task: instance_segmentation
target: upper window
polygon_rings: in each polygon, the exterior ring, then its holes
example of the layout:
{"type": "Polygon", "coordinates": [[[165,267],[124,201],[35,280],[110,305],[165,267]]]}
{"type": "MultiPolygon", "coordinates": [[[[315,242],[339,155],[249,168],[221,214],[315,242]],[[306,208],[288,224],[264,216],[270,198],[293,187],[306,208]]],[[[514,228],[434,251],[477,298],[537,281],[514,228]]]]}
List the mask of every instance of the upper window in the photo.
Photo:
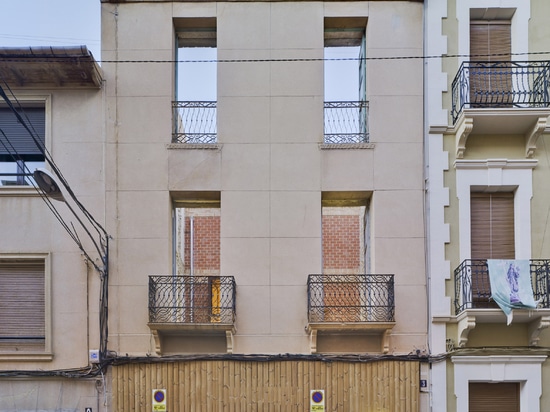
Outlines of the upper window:
{"type": "Polygon", "coordinates": [[[325,143],[362,143],[368,141],[368,114],[368,104],[366,100],[366,41],[365,37],[366,19],[362,18],[325,18],[324,25],[324,51],[325,64],[324,68],[325,96],[325,143]]]}
{"type": "Polygon", "coordinates": [[[0,106],[0,186],[29,185],[32,173],[36,168],[44,166],[45,157],[44,153],[46,129],[45,122],[45,108],[44,103],[24,103],[18,108],[17,113],[24,123],[20,121],[17,115],[7,106],[0,106]]]}
{"type": "Polygon", "coordinates": [[[48,336],[48,317],[47,305],[48,301],[46,267],[46,257],[0,257],[0,357],[5,352],[16,352],[23,355],[40,352],[41,353],[48,352],[50,344],[48,336]]]}
{"type": "Polygon", "coordinates": [[[174,105],[174,134],[172,139],[174,143],[217,143],[216,109],[217,105],[217,73],[216,22],[215,18],[205,18],[201,19],[185,18],[175,20],[177,37],[176,98],[174,105]]]}

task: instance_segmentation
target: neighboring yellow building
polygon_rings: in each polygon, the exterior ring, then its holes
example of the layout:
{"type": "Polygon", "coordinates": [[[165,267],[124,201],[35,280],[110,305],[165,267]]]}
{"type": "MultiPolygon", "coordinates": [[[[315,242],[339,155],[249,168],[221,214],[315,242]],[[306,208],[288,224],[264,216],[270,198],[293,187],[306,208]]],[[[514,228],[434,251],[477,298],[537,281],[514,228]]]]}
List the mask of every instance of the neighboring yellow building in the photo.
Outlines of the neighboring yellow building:
{"type": "MultiPolygon", "coordinates": [[[[19,342],[0,351],[0,394],[0,410],[149,410],[154,405],[172,411],[195,410],[304,411],[322,398],[326,411],[365,410],[421,412],[429,410],[429,358],[424,206],[423,39],[423,5],[422,1],[231,2],[102,1],[102,77],[90,90],[66,89],[62,68],[42,67],[61,76],[48,86],[18,81],[16,69],[11,82],[15,97],[46,94],[45,145],[61,173],[49,164],[39,165],[53,172],[54,180],[63,175],[90,215],[75,209],[89,233],[84,232],[66,206],[75,202],[60,185],[68,201],[54,204],[67,222],[74,222],[82,250],[74,244],[32,188],[0,186],[1,230],[11,235],[0,242],[0,269],[12,274],[14,264],[38,262],[44,275],[45,346],[28,350],[19,342]],[[331,63],[354,62],[352,75],[330,72],[331,63]],[[351,82],[353,94],[339,94],[351,82]]],[[[8,60],[1,64],[9,71],[15,62],[8,60]]]]}
{"type": "Polygon", "coordinates": [[[549,49],[550,29],[547,23],[550,4],[543,0],[457,0],[439,1],[427,0],[426,5],[426,56],[443,56],[426,61],[426,83],[428,223],[430,325],[430,347],[434,353],[448,352],[448,362],[433,364],[431,377],[433,410],[461,411],[544,411],[550,409],[550,396],[542,389],[548,386],[550,365],[547,359],[550,336],[547,329],[550,324],[548,221],[547,217],[550,204],[547,187],[550,176],[548,153],[550,102],[548,83],[550,76],[549,49]]]}

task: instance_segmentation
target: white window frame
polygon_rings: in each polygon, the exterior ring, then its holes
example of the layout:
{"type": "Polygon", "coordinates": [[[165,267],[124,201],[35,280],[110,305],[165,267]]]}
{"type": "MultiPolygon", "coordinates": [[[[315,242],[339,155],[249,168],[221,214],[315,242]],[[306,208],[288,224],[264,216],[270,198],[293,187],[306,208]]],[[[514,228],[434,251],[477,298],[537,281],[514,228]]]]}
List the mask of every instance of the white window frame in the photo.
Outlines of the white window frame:
{"type": "Polygon", "coordinates": [[[23,263],[26,260],[44,260],[44,294],[45,306],[44,310],[45,322],[45,338],[44,349],[42,352],[32,351],[0,351],[0,361],[50,361],[53,359],[52,344],[52,322],[51,299],[51,255],[48,253],[34,253],[32,254],[0,254],[0,260],[5,261],[11,260],[23,263]]]}
{"type": "Polygon", "coordinates": [[[454,390],[456,398],[456,411],[468,411],[469,393],[468,386],[470,382],[520,382],[520,412],[540,412],[540,397],[542,393],[542,363],[546,360],[547,356],[505,356],[496,355],[492,356],[455,356],[451,357],[454,367],[454,390]]]}
{"type": "Polygon", "coordinates": [[[489,159],[485,160],[455,160],[457,195],[459,202],[459,245],[461,262],[471,258],[471,227],[470,194],[473,188],[490,188],[495,191],[514,191],[514,215],[515,249],[516,259],[531,259],[531,212],[530,203],[532,196],[532,171],[539,161],[530,159],[524,160],[489,159]]]}
{"type": "Polygon", "coordinates": [[[519,61],[528,59],[528,55],[520,55],[520,53],[526,53],[529,51],[528,44],[528,25],[530,17],[530,1],[504,0],[457,0],[456,5],[456,14],[458,22],[458,53],[461,57],[461,62],[468,60],[470,40],[470,9],[481,8],[512,8],[516,10],[511,21],[511,51],[513,55],[512,60],[517,60],[519,61]]]}

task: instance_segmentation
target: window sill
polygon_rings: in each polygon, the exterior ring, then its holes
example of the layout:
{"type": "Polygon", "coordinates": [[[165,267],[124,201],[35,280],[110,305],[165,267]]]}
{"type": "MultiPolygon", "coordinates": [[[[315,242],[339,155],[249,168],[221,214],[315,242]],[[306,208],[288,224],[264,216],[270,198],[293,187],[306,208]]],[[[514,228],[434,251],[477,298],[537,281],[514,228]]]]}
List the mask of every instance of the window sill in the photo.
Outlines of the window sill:
{"type": "Polygon", "coordinates": [[[39,197],[39,193],[37,191],[33,186],[0,186],[0,197],[39,197]]]}
{"type": "Polygon", "coordinates": [[[39,361],[44,362],[53,361],[53,353],[37,352],[27,352],[19,351],[17,352],[0,352],[0,362],[5,361],[31,362],[39,361]]]}
{"type": "Polygon", "coordinates": [[[221,144],[215,143],[202,144],[198,143],[171,143],[167,145],[167,149],[171,150],[175,149],[177,150],[181,149],[188,150],[204,149],[209,150],[217,150],[217,151],[221,150],[222,146],[221,144]]]}
{"type": "Polygon", "coordinates": [[[323,143],[318,145],[321,150],[339,150],[360,149],[375,149],[375,143],[323,143]]]}

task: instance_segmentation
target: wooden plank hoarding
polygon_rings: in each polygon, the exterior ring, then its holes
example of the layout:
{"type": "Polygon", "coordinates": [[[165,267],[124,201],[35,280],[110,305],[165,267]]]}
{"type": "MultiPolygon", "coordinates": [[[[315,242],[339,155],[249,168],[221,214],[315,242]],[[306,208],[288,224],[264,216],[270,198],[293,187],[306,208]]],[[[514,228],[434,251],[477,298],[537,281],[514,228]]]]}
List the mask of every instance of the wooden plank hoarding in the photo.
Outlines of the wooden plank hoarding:
{"type": "Polygon", "coordinates": [[[170,411],[193,410],[224,411],[302,411],[310,409],[311,389],[323,390],[325,411],[358,410],[370,410],[400,412],[419,412],[419,371],[420,365],[419,361],[331,362],[300,360],[282,360],[262,362],[231,360],[197,360],[193,361],[181,361],[125,364],[112,367],[113,410],[120,411],[146,410],[146,405],[153,405],[153,388],[166,388],[166,409],[170,411]]]}

